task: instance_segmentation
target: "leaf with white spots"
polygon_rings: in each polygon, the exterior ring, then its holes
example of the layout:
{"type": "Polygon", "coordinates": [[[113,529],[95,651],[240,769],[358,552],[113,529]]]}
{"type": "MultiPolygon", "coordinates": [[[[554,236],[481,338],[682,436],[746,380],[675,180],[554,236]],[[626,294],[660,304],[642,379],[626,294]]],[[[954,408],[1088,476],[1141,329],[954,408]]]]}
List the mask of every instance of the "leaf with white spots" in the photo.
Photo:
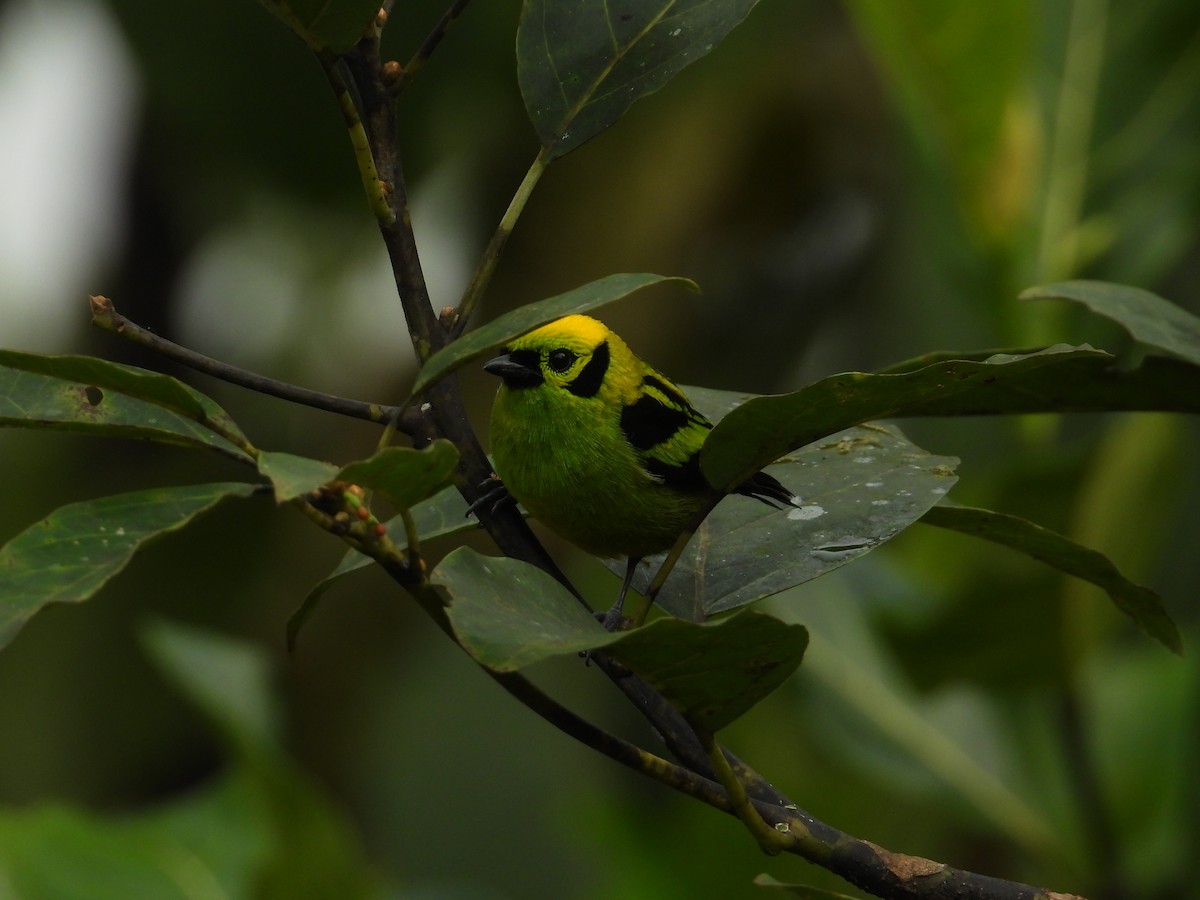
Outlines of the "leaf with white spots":
{"type": "MultiPolygon", "coordinates": [[[[932,455],[908,441],[897,428],[876,423],[846,430],[798,450],[766,469],[800,498],[797,508],[776,510],[752,498],[735,495],[724,498],[702,524],[659,593],[656,603],[673,615],[698,621],[740,607],[818,577],[870,552],[908,527],[944,497],[955,481],[956,458],[932,455]]],[[[747,398],[743,395],[690,387],[685,390],[695,406],[714,420],[747,398]]],[[[640,566],[633,586],[644,591],[657,571],[661,555],[640,566]]],[[[606,562],[616,574],[623,572],[624,561],[606,562]]]]}
{"type": "Polygon", "coordinates": [[[8,642],[30,616],[49,603],[82,601],[89,598],[124,567],[145,542],[179,528],[226,497],[247,497],[257,489],[253,484],[231,482],[150,489],[66,505],[24,531],[0,549],[0,647],[8,642]]]}

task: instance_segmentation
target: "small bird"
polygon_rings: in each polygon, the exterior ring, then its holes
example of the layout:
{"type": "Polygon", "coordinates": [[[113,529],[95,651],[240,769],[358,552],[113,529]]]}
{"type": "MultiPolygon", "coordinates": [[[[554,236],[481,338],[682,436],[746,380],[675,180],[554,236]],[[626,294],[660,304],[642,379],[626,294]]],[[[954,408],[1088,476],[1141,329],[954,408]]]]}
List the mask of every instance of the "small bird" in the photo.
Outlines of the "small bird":
{"type": "MultiPolygon", "coordinates": [[[[603,558],[629,558],[617,602],[603,620],[610,631],[622,622],[622,607],[638,562],[644,557],[670,548],[699,512],[718,496],[701,473],[699,452],[712,425],[671,381],[636,356],[621,338],[595,318],[569,314],[513,340],[482,368],[502,379],[491,414],[490,439],[494,465],[502,482],[477,501],[473,510],[512,497],[550,529],[586,551],[603,558]]],[[[798,504],[796,496],[772,476],[760,471],[734,490],[773,506],[798,504]]]]}

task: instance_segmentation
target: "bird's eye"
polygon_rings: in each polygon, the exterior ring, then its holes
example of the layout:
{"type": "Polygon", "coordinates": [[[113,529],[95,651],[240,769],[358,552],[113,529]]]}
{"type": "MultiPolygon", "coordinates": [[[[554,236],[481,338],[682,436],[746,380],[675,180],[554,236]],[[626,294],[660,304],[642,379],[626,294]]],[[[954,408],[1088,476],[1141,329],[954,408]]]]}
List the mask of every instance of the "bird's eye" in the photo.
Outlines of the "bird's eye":
{"type": "Polygon", "coordinates": [[[554,371],[558,373],[563,373],[568,370],[578,357],[574,352],[564,348],[560,348],[554,350],[549,353],[547,360],[549,367],[554,371]]]}

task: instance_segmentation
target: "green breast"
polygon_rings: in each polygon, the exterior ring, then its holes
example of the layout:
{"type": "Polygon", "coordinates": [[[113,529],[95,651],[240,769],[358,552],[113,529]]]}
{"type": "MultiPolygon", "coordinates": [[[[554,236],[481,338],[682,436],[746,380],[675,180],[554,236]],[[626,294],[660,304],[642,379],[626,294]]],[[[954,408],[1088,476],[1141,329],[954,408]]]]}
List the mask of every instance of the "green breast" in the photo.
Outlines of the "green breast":
{"type": "Polygon", "coordinates": [[[605,557],[646,555],[668,549],[705,501],[702,495],[666,487],[647,473],[619,428],[619,408],[609,408],[597,401],[553,394],[539,389],[499,389],[489,430],[495,467],[513,496],[535,517],[559,535],[591,553],[605,557]]]}

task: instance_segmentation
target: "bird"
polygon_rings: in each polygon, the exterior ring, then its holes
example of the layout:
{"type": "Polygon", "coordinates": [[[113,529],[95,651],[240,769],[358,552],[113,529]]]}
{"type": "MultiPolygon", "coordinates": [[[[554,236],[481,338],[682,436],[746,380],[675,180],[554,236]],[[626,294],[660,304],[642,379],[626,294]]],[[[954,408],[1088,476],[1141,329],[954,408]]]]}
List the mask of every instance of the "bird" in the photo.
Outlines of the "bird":
{"type": "MultiPolygon", "coordinates": [[[[491,413],[489,436],[496,477],[471,511],[515,500],[552,531],[596,557],[628,559],[618,599],[602,620],[609,631],[629,624],[621,612],[638,564],[644,557],[669,549],[703,509],[718,499],[718,492],[705,480],[700,465],[700,450],[713,425],[671,380],[638,357],[618,335],[594,317],[572,313],[510,340],[501,353],[484,364],[482,370],[501,379],[491,413]]],[[[733,493],[753,497],[773,507],[798,505],[798,498],[772,475],[759,471],[734,488],[733,493]]]]}

